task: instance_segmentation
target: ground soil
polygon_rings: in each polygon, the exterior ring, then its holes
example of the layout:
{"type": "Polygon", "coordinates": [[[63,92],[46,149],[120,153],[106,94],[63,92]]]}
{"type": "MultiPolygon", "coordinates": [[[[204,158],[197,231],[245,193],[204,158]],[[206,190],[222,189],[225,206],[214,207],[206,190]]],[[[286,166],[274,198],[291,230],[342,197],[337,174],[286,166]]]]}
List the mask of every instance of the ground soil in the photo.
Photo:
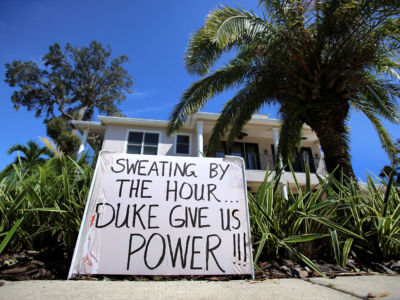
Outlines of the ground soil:
{"type": "MultiPolygon", "coordinates": [[[[29,280],[52,279],[66,279],[70,263],[70,257],[66,254],[56,250],[46,248],[39,251],[29,251],[25,250],[17,253],[0,255],[0,280],[29,280]]],[[[394,275],[400,275],[400,261],[380,262],[368,262],[368,264],[363,264],[350,259],[347,267],[345,268],[329,263],[323,260],[313,260],[316,266],[329,277],[344,276],[350,276],[379,273],[394,275]]],[[[307,267],[292,260],[278,258],[258,263],[258,267],[255,271],[255,280],[260,280],[282,278],[302,278],[319,277],[321,275],[307,267]]],[[[141,276],[82,276],[78,278],[85,279],[100,280],[104,279],[113,280],[212,280],[250,279],[250,276],[141,276]]]]}

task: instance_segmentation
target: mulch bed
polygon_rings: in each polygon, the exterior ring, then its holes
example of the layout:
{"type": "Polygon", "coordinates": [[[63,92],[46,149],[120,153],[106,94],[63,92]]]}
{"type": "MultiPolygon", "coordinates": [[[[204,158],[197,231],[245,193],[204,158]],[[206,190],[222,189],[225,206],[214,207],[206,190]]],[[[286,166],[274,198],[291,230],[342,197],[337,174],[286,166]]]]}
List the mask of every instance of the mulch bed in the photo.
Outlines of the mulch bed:
{"type": "MultiPolygon", "coordinates": [[[[39,251],[23,251],[9,255],[0,255],[0,280],[23,280],[66,279],[70,264],[70,260],[66,254],[62,253],[47,248],[39,251]]],[[[329,277],[363,275],[380,273],[392,275],[400,275],[400,261],[392,261],[383,263],[369,262],[367,266],[349,259],[349,267],[344,268],[334,265],[322,260],[313,260],[317,267],[329,277]]],[[[312,270],[308,267],[297,263],[291,260],[278,258],[276,259],[258,263],[259,269],[255,270],[255,280],[262,280],[282,278],[304,278],[319,277],[320,275],[312,270]]],[[[147,281],[151,280],[155,281],[166,280],[200,280],[219,281],[239,279],[250,279],[250,276],[80,276],[75,279],[98,280],[138,280],[147,281]]]]}
{"type": "Polygon", "coordinates": [[[39,251],[31,251],[25,250],[9,255],[8,254],[0,255],[0,279],[7,280],[15,280],[58,279],[66,279],[67,277],[70,261],[66,254],[46,248],[39,251]]]}

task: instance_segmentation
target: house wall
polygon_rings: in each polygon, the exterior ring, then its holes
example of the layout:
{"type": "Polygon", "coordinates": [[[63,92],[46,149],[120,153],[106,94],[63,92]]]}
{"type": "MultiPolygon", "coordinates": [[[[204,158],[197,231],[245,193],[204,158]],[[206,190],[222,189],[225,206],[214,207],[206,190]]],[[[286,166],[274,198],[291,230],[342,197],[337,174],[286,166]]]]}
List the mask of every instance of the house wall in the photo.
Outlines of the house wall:
{"type": "MultiPolygon", "coordinates": [[[[126,153],[127,144],[128,132],[131,131],[156,132],[160,134],[159,141],[158,151],[158,155],[177,155],[175,152],[175,135],[167,136],[166,129],[161,127],[151,126],[134,126],[112,125],[108,125],[106,128],[102,150],[118,152],[126,153]]],[[[197,138],[196,133],[186,130],[184,130],[179,133],[182,134],[188,134],[190,137],[191,145],[190,149],[191,151],[189,156],[197,156],[197,138]]]]}
{"type": "MultiPolygon", "coordinates": [[[[103,150],[126,153],[128,131],[158,132],[160,135],[158,150],[158,155],[170,156],[181,155],[175,153],[175,141],[176,135],[167,136],[166,129],[160,126],[107,125],[103,143],[103,150]]],[[[257,143],[260,156],[261,170],[246,170],[247,180],[250,186],[257,186],[264,180],[265,174],[265,170],[268,166],[269,170],[273,169],[272,151],[271,147],[274,143],[271,132],[272,128],[263,127],[261,132],[265,132],[265,137],[258,131],[259,137],[246,136],[241,140],[236,140],[236,142],[249,143],[257,143]]],[[[182,130],[179,134],[189,134],[191,143],[189,156],[197,156],[197,133],[196,128],[192,130],[182,130]]],[[[318,141],[312,141],[302,140],[301,147],[311,147],[313,158],[320,155],[319,145],[318,141]]],[[[203,136],[204,146],[208,147],[208,141],[210,137],[210,126],[205,128],[203,136]]],[[[289,171],[282,176],[282,182],[295,183],[289,171]]],[[[317,160],[313,160],[318,173],[324,173],[324,163],[317,164],[317,160]]],[[[296,173],[296,177],[300,183],[305,182],[305,173],[296,173]]],[[[312,184],[317,184],[318,180],[314,173],[311,177],[312,184]]]]}

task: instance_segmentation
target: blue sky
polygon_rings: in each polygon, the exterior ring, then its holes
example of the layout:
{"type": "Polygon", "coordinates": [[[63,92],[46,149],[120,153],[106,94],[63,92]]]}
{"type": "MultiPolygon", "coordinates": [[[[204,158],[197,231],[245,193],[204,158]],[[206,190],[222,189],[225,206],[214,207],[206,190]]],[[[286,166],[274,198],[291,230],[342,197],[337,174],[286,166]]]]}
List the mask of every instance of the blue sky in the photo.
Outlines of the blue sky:
{"type": "MultiPolygon", "coordinates": [[[[47,135],[41,118],[35,118],[33,112],[27,112],[23,107],[18,112],[13,109],[10,99],[13,90],[4,82],[5,74],[5,63],[15,60],[27,61],[31,60],[41,64],[41,58],[47,53],[49,45],[57,42],[64,46],[68,42],[75,46],[87,45],[94,40],[111,46],[114,57],[125,53],[131,61],[125,66],[134,81],[134,92],[128,96],[121,108],[128,117],[167,119],[173,107],[178,101],[182,93],[196,78],[186,73],[183,63],[183,57],[190,35],[202,25],[208,12],[221,4],[243,7],[247,9],[256,9],[258,0],[215,1],[211,0],[171,0],[167,1],[155,0],[142,1],[72,0],[65,1],[43,0],[0,0],[0,120],[2,127],[0,149],[0,170],[14,158],[7,154],[7,149],[17,143],[25,144],[30,138],[40,143],[39,138],[47,135]]],[[[351,150],[353,166],[357,176],[365,180],[366,171],[378,174],[380,169],[389,162],[373,128],[363,116],[353,113],[349,123],[351,130],[351,150]]],[[[223,104],[233,93],[228,93],[210,101],[203,111],[212,112],[219,112],[223,104]]],[[[394,139],[400,138],[399,125],[384,123],[394,139]]],[[[275,117],[276,113],[273,108],[266,108],[262,111],[275,117]]]]}

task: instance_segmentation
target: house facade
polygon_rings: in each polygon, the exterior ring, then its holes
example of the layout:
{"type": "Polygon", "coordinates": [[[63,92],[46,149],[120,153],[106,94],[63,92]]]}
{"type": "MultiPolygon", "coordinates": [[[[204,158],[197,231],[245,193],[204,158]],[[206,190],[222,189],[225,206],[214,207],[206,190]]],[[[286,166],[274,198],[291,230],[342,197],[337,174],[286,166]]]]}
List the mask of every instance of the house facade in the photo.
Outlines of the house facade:
{"type": "MultiPolygon", "coordinates": [[[[102,150],[124,153],[173,156],[201,156],[207,149],[212,130],[220,114],[202,112],[194,114],[178,133],[170,136],[166,134],[168,121],[131,118],[101,116],[97,117],[100,122],[72,121],[73,126],[78,129],[82,135],[82,143],[77,155],[81,155],[85,150],[87,138],[89,132],[97,134],[103,139],[102,150]]],[[[247,123],[232,145],[228,148],[223,140],[215,156],[222,157],[226,155],[242,156],[245,162],[247,185],[255,188],[264,180],[267,169],[273,169],[275,153],[278,146],[280,121],[261,114],[255,114],[251,120],[247,123]]],[[[302,141],[296,160],[293,165],[296,177],[300,184],[305,184],[305,166],[308,161],[311,172],[311,184],[318,184],[316,173],[325,174],[325,166],[318,138],[308,126],[303,126],[302,141]]],[[[294,179],[291,172],[284,172],[281,178],[281,183],[290,186],[294,184],[294,179]]]]}

